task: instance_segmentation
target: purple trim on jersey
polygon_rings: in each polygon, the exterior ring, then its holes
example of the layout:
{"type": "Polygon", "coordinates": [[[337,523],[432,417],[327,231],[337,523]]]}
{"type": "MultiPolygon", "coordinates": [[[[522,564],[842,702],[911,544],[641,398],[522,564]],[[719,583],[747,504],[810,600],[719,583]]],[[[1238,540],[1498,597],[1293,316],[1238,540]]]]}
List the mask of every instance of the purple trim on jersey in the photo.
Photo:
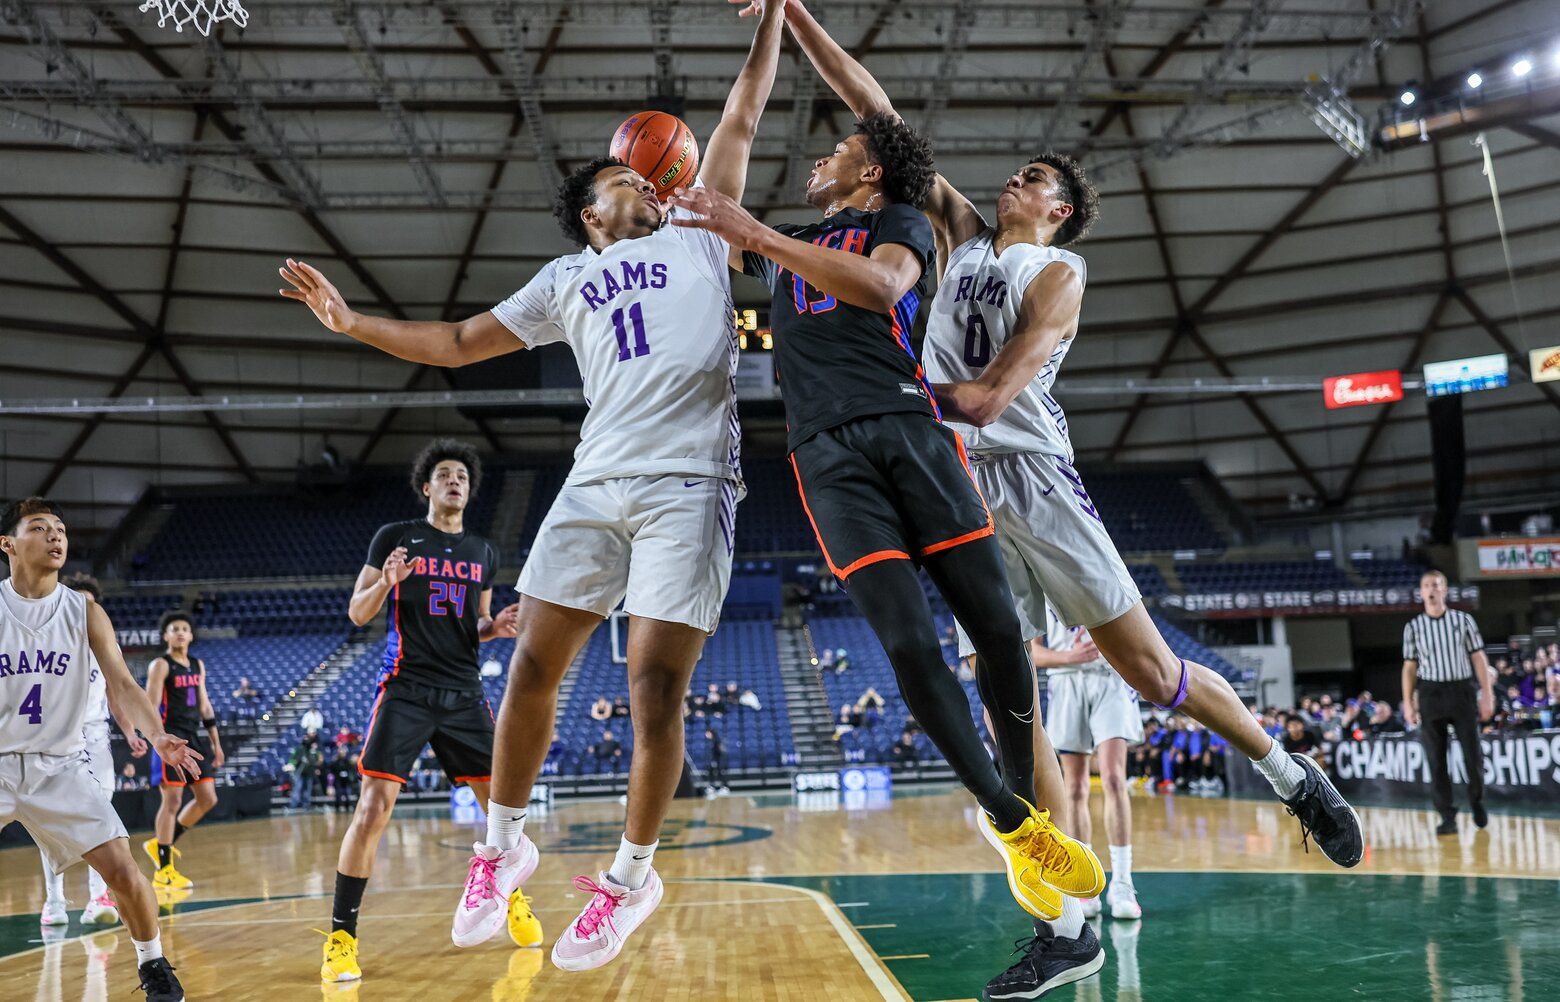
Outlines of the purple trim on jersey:
{"type": "Polygon", "coordinates": [[[1187,698],[1189,687],[1189,671],[1185,659],[1178,659],[1181,668],[1179,682],[1176,694],[1172,702],[1167,705],[1160,706],[1161,709],[1172,710],[1180,706],[1187,698]]]}
{"type": "Polygon", "coordinates": [[[734,526],[736,499],[736,488],[732,482],[723,480],[720,484],[720,491],[718,520],[726,546],[728,557],[734,552],[734,526]]]}
{"type": "Polygon", "coordinates": [[[1072,493],[1078,501],[1080,509],[1086,514],[1098,521],[1102,520],[1087,491],[1084,487],[1081,477],[1071,465],[1061,457],[1053,457],[1056,461],[1057,470],[1072,484],[1072,493]]]}

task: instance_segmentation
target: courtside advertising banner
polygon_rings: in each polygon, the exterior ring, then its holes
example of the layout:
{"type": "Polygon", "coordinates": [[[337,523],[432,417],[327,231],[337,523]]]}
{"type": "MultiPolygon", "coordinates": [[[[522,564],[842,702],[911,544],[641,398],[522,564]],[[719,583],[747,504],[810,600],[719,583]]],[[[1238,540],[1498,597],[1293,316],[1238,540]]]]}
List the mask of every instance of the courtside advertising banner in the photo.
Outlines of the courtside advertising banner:
{"type": "Polygon", "coordinates": [[[1537,383],[1551,381],[1560,381],[1560,345],[1530,350],[1530,366],[1532,382],[1537,383]]]}
{"type": "Polygon", "coordinates": [[[1401,400],[1403,396],[1401,373],[1397,369],[1329,377],[1324,382],[1324,402],[1327,409],[1379,404],[1401,400]]]}
{"type": "Polygon", "coordinates": [[[1478,572],[1480,577],[1545,577],[1560,576],[1560,537],[1477,540],[1478,572]]]}

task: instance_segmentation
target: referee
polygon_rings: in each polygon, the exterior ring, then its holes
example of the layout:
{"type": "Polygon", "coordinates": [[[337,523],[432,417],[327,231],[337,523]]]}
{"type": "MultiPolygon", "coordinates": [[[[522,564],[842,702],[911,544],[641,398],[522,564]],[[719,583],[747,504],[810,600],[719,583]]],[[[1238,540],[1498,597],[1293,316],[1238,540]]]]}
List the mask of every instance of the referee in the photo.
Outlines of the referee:
{"type": "Polygon", "coordinates": [[[1493,715],[1493,679],[1483,649],[1482,637],[1471,615],[1447,608],[1448,580],[1439,570],[1423,574],[1420,583],[1424,612],[1409,622],[1404,629],[1402,678],[1404,720],[1411,726],[1422,723],[1422,738],[1431,769],[1434,806],[1443,820],[1435,831],[1439,836],[1457,833],[1448,756],[1448,725],[1453,729],[1460,745],[1466,769],[1469,800],[1476,826],[1483,829],[1489,820],[1483,804],[1484,787],[1479,722],[1493,715]]]}

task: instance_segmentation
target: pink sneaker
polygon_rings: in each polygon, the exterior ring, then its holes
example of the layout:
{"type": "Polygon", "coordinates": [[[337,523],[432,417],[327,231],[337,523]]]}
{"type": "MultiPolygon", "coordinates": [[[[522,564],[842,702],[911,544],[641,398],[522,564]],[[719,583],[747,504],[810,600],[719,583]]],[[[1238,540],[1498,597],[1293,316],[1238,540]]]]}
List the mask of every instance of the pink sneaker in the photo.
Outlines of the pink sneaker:
{"type": "Polygon", "coordinates": [[[520,844],[513,850],[501,851],[495,847],[476,842],[464,889],[452,924],[452,942],[459,947],[471,947],[490,940],[506,927],[509,898],[519,886],[535,872],[540,855],[534,844],[522,834],[520,844]]]}
{"type": "Polygon", "coordinates": [[[663,897],[663,884],[652,867],[643,887],[636,892],[616,883],[603,871],[596,882],[583,875],[574,879],[575,886],[594,895],[580,916],[556,941],[552,953],[554,965],[565,971],[585,971],[603,966],[618,956],[628,936],[634,932],[657,907],[663,897]]]}

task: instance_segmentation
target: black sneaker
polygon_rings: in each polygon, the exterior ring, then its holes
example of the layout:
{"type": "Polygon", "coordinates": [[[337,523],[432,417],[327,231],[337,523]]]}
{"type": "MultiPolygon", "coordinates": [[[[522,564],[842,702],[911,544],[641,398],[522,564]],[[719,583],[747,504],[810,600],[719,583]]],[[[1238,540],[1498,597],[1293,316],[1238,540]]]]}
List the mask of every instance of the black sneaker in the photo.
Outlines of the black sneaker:
{"type": "Polygon", "coordinates": [[[1456,835],[1458,830],[1455,814],[1444,818],[1434,831],[1437,836],[1456,835]]]}
{"type": "Polygon", "coordinates": [[[1024,955],[1018,962],[989,981],[985,989],[985,998],[989,1000],[1035,999],[1054,988],[1083,980],[1098,972],[1104,965],[1104,955],[1098,938],[1086,922],[1076,939],[1059,938],[1049,935],[1037,935],[1026,940],[1017,940],[1015,952],[1023,951],[1024,955]]]}
{"type": "Polygon", "coordinates": [[[1473,819],[1476,825],[1479,829],[1483,829],[1488,826],[1489,817],[1484,805],[1481,803],[1473,805],[1472,810],[1473,819]]]}
{"type": "Polygon", "coordinates": [[[147,1002],[183,1002],[185,996],[181,985],[174,973],[174,969],[165,958],[158,958],[139,965],[140,983],[139,988],[145,991],[147,1002]]]}
{"type": "Polygon", "coordinates": [[[1291,753],[1292,759],[1298,763],[1306,774],[1301,786],[1293,798],[1284,801],[1289,813],[1299,818],[1302,834],[1302,846],[1309,852],[1308,840],[1313,838],[1326,856],[1336,864],[1347,868],[1357,865],[1363,857],[1363,835],[1358,817],[1313,759],[1306,755],[1291,753]]]}

